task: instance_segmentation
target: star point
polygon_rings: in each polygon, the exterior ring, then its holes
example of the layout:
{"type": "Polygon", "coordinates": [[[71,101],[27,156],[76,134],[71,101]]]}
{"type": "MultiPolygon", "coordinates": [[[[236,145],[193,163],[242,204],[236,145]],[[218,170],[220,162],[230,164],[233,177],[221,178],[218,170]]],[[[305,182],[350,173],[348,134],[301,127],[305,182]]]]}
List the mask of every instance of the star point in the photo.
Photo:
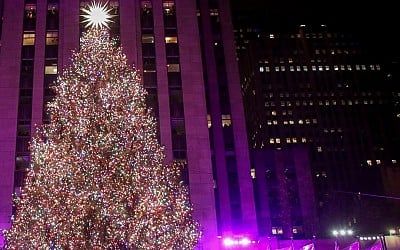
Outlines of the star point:
{"type": "Polygon", "coordinates": [[[82,22],[82,23],[86,23],[85,28],[91,27],[94,28],[100,28],[105,27],[109,28],[109,23],[114,21],[110,20],[114,16],[110,14],[111,10],[111,9],[107,7],[108,2],[104,4],[98,3],[100,2],[93,1],[92,3],[85,8],[80,9],[86,14],[82,14],[81,16],[85,18],[82,22]]]}

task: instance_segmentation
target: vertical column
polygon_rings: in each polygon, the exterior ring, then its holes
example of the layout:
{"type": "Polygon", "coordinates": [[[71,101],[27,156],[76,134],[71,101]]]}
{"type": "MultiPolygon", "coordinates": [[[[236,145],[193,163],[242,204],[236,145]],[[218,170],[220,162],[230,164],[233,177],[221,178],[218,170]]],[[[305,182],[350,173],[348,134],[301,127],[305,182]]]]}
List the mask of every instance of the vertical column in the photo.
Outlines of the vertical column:
{"type": "Polygon", "coordinates": [[[185,118],[187,145],[187,155],[189,170],[189,176],[191,199],[194,205],[194,215],[200,222],[202,226],[204,235],[200,247],[204,249],[216,249],[217,231],[214,194],[211,157],[207,124],[206,97],[205,99],[204,82],[202,72],[202,67],[199,32],[197,28],[196,11],[195,1],[176,1],[177,25],[180,46],[179,48],[185,118]]]}
{"type": "Polygon", "coordinates": [[[139,28],[140,30],[140,12],[138,0],[131,1],[119,1],[120,19],[120,24],[121,36],[121,44],[124,52],[127,56],[128,62],[136,67],[141,68],[141,59],[140,61],[141,54],[140,45],[141,41],[139,28]]]}
{"type": "Polygon", "coordinates": [[[250,163],[244,112],[238,67],[236,59],[236,51],[234,41],[232,23],[230,13],[230,8],[229,1],[219,1],[221,22],[222,38],[224,46],[224,50],[226,67],[226,71],[229,88],[229,93],[232,113],[232,122],[234,133],[235,148],[237,163],[238,177],[240,189],[240,193],[242,208],[242,219],[248,233],[252,235],[258,235],[256,214],[253,191],[253,186],[250,173],[250,163]]]}
{"type": "Polygon", "coordinates": [[[216,61],[215,59],[213,35],[211,29],[211,25],[209,13],[209,8],[206,1],[201,1],[201,9],[202,37],[204,42],[203,47],[204,51],[203,52],[204,55],[203,60],[207,60],[204,64],[207,72],[207,82],[209,102],[209,109],[212,124],[211,129],[214,137],[212,138],[214,147],[215,166],[218,197],[216,202],[218,202],[219,208],[220,225],[219,226],[222,233],[228,234],[232,233],[232,219],[230,202],[229,197],[229,186],[226,168],[225,151],[222,122],[221,121],[221,112],[219,98],[220,95],[219,90],[216,61]]]}
{"type": "Polygon", "coordinates": [[[36,125],[37,125],[42,123],[43,95],[44,68],[45,50],[46,24],[47,5],[46,0],[37,0],[36,25],[35,50],[34,68],[33,81],[32,112],[31,131],[31,135],[34,135],[36,125]]]}
{"type": "Polygon", "coordinates": [[[295,163],[297,180],[299,189],[298,189],[302,214],[303,224],[303,231],[306,237],[310,237],[313,235],[306,235],[310,233],[315,233],[317,220],[316,222],[317,215],[316,210],[316,203],[314,191],[314,187],[311,174],[311,167],[308,155],[308,151],[306,147],[299,147],[294,150],[294,159],[295,163]]]}
{"type": "Polygon", "coordinates": [[[4,15],[2,31],[2,41],[0,56],[0,149],[0,217],[0,247],[5,243],[2,235],[2,230],[9,228],[12,211],[12,200],[15,159],[16,136],[17,124],[19,85],[22,38],[22,23],[24,12],[24,0],[16,0],[14,1],[8,1],[4,3],[4,15]]]}
{"type": "Polygon", "coordinates": [[[171,124],[170,117],[169,92],[168,88],[167,67],[166,55],[165,46],[165,35],[164,28],[163,13],[162,0],[153,0],[154,33],[155,39],[156,66],[157,76],[158,104],[159,102],[159,120],[160,128],[161,142],[165,147],[166,161],[170,161],[173,159],[172,146],[171,124]]]}
{"type": "Polygon", "coordinates": [[[79,26],[80,4],[80,0],[60,0],[60,21],[59,28],[60,26],[59,35],[59,56],[58,54],[59,62],[58,64],[59,68],[59,73],[61,73],[63,68],[70,64],[70,58],[72,55],[72,50],[79,50],[79,26]]]}

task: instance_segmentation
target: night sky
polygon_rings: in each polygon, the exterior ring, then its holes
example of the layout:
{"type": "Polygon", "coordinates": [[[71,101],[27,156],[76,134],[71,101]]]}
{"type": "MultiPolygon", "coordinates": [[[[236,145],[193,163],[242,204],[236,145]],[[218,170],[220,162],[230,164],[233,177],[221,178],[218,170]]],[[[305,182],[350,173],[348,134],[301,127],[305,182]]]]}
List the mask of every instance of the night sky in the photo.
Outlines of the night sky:
{"type": "Polygon", "coordinates": [[[371,43],[385,44],[387,49],[396,50],[396,54],[399,54],[400,40],[398,36],[400,20],[400,9],[395,7],[396,1],[385,0],[375,1],[343,0],[323,0],[317,1],[295,0],[231,0],[234,24],[237,27],[242,24],[247,23],[262,30],[269,32],[279,32],[292,31],[297,29],[299,24],[314,24],[318,25],[322,24],[326,24],[329,28],[339,32],[342,31],[358,33],[371,43]]]}

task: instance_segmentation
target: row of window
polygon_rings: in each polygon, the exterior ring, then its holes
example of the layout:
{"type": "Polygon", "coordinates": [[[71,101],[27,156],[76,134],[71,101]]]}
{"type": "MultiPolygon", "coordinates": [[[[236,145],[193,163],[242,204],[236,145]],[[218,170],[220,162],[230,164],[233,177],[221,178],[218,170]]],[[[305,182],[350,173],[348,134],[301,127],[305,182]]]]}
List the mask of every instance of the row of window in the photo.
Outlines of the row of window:
{"type": "MultiPolygon", "coordinates": [[[[311,97],[314,95],[318,96],[316,97],[320,97],[322,96],[326,97],[330,96],[333,97],[337,95],[339,96],[343,96],[343,93],[341,92],[337,93],[333,92],[328,93],[326,92],[320,93],[322,92],[312,93],[308,93],[304,92],[298,93],[297,92],[292,94],[292,93],[285,92],[283,93],[279,93],[279,97],[284,98],[282,97],[286,97],[288,98],[292,96],[293,97],[311,97]]],[[[353,95],[356,96],[371,96],[374,94],[371,92],[354,92],[353,95]]],[[[274,93],[271,93],[271,92],[267,94],[264,94],[265,97],[273,98],[274,97],[274,93]]],[[[393,93],[393,96],[399,96],[400,98],[400,93],[393,93]]],[[[377,92],[375,93],[377,96],[381,96],[381,92],[377,92]]]]}
{"type": "MultiPolygon", "coordinates": [[[[154,43],[155,41],[154,34],[143,34],[142,37],[142,43],[146,44],[149,43],[154,43]]],[[[165,43],[178,43],[178,39],[177,36],[166,36],[165,39],[165,43]]]]}
{"type": "MultiPolygon", "coordinates": [[[[366,161],[367,165],[367,166],[380,165],[384,162],[383,161],[379,159],[375,160],[368,160],[366,161]]],[[[392,165],[393,164],[397,164],[397,160],[396,159],[392,159],[394,160],[391,160],[392,165]]]]}
{"type": "MultiPolygon", "coordinates": [[[[221,115],[222,127],[228,127],[232,125],[231,115],[229,114],[223,114],[221,115]]],[[[212,126],[211,116],[209,115],[207,115],[208,128],[211,128],[212,126]]]]}
{"type": "MultiPolygon", "coordinates": [[[[306,124],[317,124],[318,122],[316,118],[312,119],[299,119],[297,122],[297,123],[301,125],[306,124]]],[[[267,125],[278,125],[278,120],[267,120],[267,125]]],[[[296,122],[294,120],[284,120],[283,123],[285,125],[289,125],[287,124],[294,125],[296,122]]],[[[260,125],[259,124],[260,128],[262,127],[261,123],[260,125]]]]}
{"type": "MultiPolygon", "coordinates": [[[[365,71],[368,69],[373,71],[377,70],[377,71],[381,70],[381,66],[377,64],[378,65],[374,65],[372,64],[370,65],[354,65],[356,66],[348,65],[333,65],[332,67],[328,65],[323,65],[315,66],[317,65],[307,66],[306,65],[300,66],[289,66],[289,71],[293,72],[295,71],[299,72],[300,71],[310,71],[308,70],[317,71],[328,71],[332,70],[337,71],[343,71],[348,70],[346,71],[351,71],[354,69],[358,71],[363,70],[361,71],[365,71]]],[[[260,66],[259,68],[259,72],[269,72],[273,71],[278,72],[285,72],[286,70],[286,66],[277,66],[273,67],[267,66],[260,66]]]]}
{"type": "MultiPolygon", "coordinates": [[[[376,102],[373,100],[347,100],[349,101],[343,100],[328,100],[315,102],[310,100],[311,101],[295,101],[293,105],[291,101],[281,101],[280,104],[281,107],[290,107],[294,105],[299,106],[312,106],[316,105],[321,106],[330,106],[330,105],[334,106],[339,105],[343,105],[341,106],[347,105],[349,106],[362,104],[366,105],[379,104],[384,104],[383,100],[380,100],[376,102]]],[[[265,102],[264,105],[266,107],[276,107],[275,102],[271,101],[272,102],[265,102]]]]}
{"type": "MultiPolygon", "coordinates": [[[[46,39],[45,44],[48,45],[58,45],[58,32],[56,31],[46,32],[46,39]]],[[[23,46],[31,46],[35,45],[35,33],[31,32],[24,32],[23,37],[23,46]]]]}

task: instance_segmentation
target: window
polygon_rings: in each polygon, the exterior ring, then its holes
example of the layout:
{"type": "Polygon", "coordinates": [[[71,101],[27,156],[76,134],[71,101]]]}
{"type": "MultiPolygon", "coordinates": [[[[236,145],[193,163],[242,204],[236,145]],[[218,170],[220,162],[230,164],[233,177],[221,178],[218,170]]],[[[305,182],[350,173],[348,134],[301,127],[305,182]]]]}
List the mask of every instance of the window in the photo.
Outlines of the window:
{"type": "Polygon", "coordinates": [[[279,234],[283,234],[283,230],[282,227],[272,227],[272,234],[275,235],[279,234]]]}
{"type": "Polygon", "coordinates": [[[150,34],[143,34],[142,37],[142,43],[154,43],[154,35],[150,34]]]}
{"type": "Polygon", "coordinates": [[[168,64],[167,67],[167,71],[170,72],[180,72],[180,65],[178,64],[168,64]]]}
{"type": "Polygon", "coordinates": [[[368,160],[366,161],[368,166],[372,166],[372,161],[370,160],[368,160]]]}
{"type": "Polygon", "coordinates": [[[253,168],[251,168],[251,178],[254,179],[256,178],[256,170],[253,168]]]}
{"type": "Polygon", "coordinates": [[[51,65],[49,66],[45,66],[45,74],[57,74],[57,65],[51,65]]]}
{"type": "Polygon", "coordinates": [[[226,114],[224,115],[223,113],[222,118],[222,126],[225,127],[231,126],[232,121],[231,120],[231,116],[230,114],[226,114]]]}
{"type": "Polygon", "coordinates": [[[174,13],[174,1],[163,1],[163,6],[164,14],[167,15],[173,15],[174,13]]]}
{"type": "Polygon", "coordinates": [[[211,128],[212,124],[211,117],[210,115],[207,115],[207,120],[208,128],[211,128]]]}
{"type": "Polygon", "coordinates": [[[31,46],[35,44],[35,33],[24,33],[23,36],[23,46],[31,46]]]}
{"type": "Polygon", "coordinates": [[[178,43],[178,38],[175,36],[169,36],[165,37],[165,43],[178,43]]]}
{"type": "Polygon", "coordinates": [[[46,45],[58,45],[58,32],[47,32],[46,35],[46,45]]]}
{"type": "Polygon", "coordinates": [[[219,16],[219,14],[218,9],[210,9],[210,16],[219,16]]]}

